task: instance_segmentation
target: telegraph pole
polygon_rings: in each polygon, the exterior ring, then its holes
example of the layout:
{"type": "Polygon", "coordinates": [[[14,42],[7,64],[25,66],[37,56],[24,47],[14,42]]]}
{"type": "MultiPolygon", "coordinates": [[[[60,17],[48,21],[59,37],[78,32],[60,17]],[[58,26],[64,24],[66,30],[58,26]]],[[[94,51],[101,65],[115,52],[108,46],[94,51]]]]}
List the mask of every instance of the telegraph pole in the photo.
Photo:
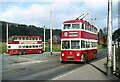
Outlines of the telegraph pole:
{"type": "Polygon", "coordinates": [[[45,25],[44,27],[44,52],[45,50],[45,25]]]}
{"type": "Polygon", "coordinates": [[[52,11],[50,11],[50,46],[51,56],[52,54],[52,11]]]}
{"type": "Polygon", "coordinates": [[[6,25],[6,43],[7,49],[6,47],[8,53],[8,30],[9,26],[8,28],[9,24],[7,22],[6,25]]]}
{"type": "Polygon", "coordinates": [[[108,42],[107,40],[108,49],[107,60],[107,76],[111,76],[112,72],[112,0],[108,0],[108,33],[107,38],[108,42]]]}

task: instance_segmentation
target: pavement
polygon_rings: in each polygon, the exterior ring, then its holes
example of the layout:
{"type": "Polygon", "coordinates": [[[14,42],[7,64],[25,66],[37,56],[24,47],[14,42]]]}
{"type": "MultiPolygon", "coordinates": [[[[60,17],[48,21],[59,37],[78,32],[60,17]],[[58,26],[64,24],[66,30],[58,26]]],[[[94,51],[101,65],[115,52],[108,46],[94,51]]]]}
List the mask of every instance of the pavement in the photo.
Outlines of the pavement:
{"type": "Polygon", "coordinates": [[[98,61],[86,64],[85,65],[74,70],[65,74],[55,78],[52,80],[117,80],[119,82],[120,80],[120,79],[115,76],[112,74],[111,76],[107,76],[106,69],[104,64],[105,64],[107,59],[105,57],[104,59],[98,60],[98,61]]]}

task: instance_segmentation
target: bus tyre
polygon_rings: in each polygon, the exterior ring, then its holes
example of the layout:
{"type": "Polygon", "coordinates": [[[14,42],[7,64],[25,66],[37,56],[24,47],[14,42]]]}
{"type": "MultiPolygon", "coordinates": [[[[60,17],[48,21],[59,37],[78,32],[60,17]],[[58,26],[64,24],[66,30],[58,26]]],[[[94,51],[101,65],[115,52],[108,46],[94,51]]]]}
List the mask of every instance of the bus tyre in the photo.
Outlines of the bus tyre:
{"type": "Polygon", "coordinates": [[[86,63],[86,59],[85,55],[82,55],[81,59],[82,63],[86,63]]]}
{"type": "Polygon", "coordinates": [[[42,52],[42,50],[40,50],[39,53],[40,55],[42,52]]]}
{"type": "Polygon", "coordinates": [[[63,63],[63,61],[59,61],[62,63],[63,63]]]}
{"type": "Polygon", "coordinates": [[[24,55],[26,55],[26,51],[24,49],[23,54],[24,55]]]}
{"type": "Polygon", "coordinates": [[[22,51],[20,49],[18,52],[19,55],[22,55],[22,51]]]}
{"type": "Polygon", "coordinates": [[[60,62],[64,64],[65,62],[66,61],[62,61],[60,62]]]}
{"type": "Polygon", "coordinates": [[[92,59],[97,59],[97,53],[95,52],[93,57],[95,57],[92,59]]]}

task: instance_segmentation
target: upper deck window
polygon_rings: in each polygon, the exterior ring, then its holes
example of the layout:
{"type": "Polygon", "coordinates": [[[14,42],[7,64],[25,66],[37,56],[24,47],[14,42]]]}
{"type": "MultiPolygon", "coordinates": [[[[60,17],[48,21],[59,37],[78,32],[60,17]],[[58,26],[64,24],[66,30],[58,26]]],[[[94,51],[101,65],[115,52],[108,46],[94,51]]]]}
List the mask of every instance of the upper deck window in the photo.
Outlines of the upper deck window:
{"type": "Polygon", "coordinates": [[[72,24],[72,29],[79,29],[79,24],[72,24]]]}
{"type": "Polygon", "coordinates": [[[70,29],[70,24],[64,24],[64,29],[70,29]]]}

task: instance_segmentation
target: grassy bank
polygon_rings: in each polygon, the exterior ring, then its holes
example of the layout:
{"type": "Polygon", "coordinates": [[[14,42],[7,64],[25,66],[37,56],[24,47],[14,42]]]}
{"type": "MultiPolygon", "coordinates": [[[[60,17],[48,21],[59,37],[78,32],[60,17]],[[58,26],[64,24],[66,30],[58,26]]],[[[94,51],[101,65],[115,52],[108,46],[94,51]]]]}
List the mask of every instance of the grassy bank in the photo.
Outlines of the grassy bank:
{"type": "Polygon", "coordinates": [[[99,49],[103,49],[108,48],[102,45],[98,45],[97,48],[99,49]]]}
{"type": "MultiPolygon", "coordinates": [[[[7,51],[6,47],[6,43],[1,43],[0,41],[0,55],[2,53],[6,53],[6,49],[7,51]]],[[[61,44],[53,44],[53,52],[60,52],[61,50],[61,44]]],[[[45,45],[46,49],[46,52],[50,52],[50,45],[48,44],[45,45]]],[[[98,45],[97,48],[99,49],[103,49],[108,47],[104,47],[103,45],[98,45]]]]}
{"type": "Polygon", "coordinates": [[[4,43],[0,42],[0,54],[5,53],[6,53],[7,49],[6,48],[6,43],[4,43]]]}
{"type": "MultiPolygon", "coordinates": [[[[5,53],[6,53],[7,49],[6,48],[6,43],[4,43],[0,42],[0,54],[5,53]]],[[[60,52],[61,48],[61,44],[53,44],[53,52],[60,52]]],[[[50,52],[50,49],[49,44],[44,45],[46,46],[46,51],[49,52],[50,52]]]]}
{"type": "MultiPolygon", "coordinates": [[[[61,44],[55,44],[51,45],[53,46],[52,50],[54,51],[52,52],[60,52],[61,50],[61,44]]],[[[46,52],[50,52],[50,45],[48,44],[45,45],[46,49],[46,52]]]]}

